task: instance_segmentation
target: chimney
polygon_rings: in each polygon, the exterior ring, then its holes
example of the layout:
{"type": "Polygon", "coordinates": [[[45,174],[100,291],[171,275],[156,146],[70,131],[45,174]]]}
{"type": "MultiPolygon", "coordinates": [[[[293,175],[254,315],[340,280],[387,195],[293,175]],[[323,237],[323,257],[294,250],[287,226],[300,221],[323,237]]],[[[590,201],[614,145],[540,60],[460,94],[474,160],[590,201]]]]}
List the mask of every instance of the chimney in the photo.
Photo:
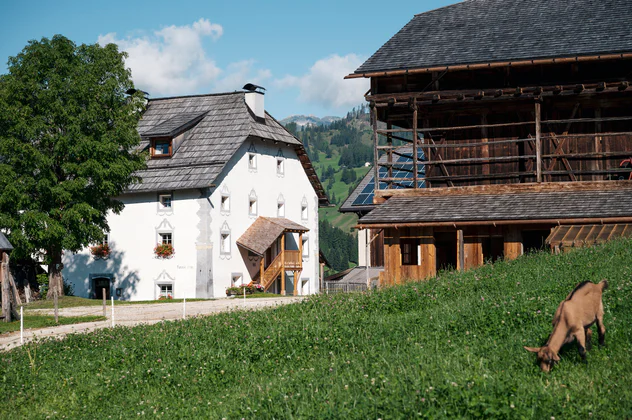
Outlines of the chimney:
{"type": "Polygon", "coordinates": [[[245,94],[245,101],[248,106],[255,116],[262,119],[265,119],[264,94],[265,88],[249,83],[242,88],[247,91],[245,94]]]}

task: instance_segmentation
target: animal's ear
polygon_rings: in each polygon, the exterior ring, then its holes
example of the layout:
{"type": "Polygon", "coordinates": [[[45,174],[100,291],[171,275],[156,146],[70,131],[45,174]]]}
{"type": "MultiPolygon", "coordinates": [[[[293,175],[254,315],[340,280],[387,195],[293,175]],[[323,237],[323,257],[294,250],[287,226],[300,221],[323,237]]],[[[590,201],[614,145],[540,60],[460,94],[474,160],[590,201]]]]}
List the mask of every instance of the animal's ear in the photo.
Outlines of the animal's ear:
{"type": "Polygon", "coordinates": [[[528,347],[524,346],[524,349],[530,352],[537,353],[539,352],[540,348],[528,347]]]}

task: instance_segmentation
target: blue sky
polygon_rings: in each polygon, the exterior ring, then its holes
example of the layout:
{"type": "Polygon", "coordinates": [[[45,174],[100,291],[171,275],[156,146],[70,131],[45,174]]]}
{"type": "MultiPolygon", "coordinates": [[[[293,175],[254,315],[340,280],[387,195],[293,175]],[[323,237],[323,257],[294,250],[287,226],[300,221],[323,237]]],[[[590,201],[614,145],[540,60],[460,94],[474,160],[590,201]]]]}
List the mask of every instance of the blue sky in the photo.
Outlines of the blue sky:
{"type": "Polygon", "coordinates": [[[114,42],[131,54],[126,64],[131,68],[135,84],[155,97],[239,90],[248,81],[267,87],[266,109],[279,119],[295,114],[343,115],[352,107],[363,102],[363,94],[368,88],[367,80],[343,81],[342,77],[354,70],[412,18],[414,14],[451,4],[457,0],[398,1],[389,3],[382,1],[323,1],[311,2],[289,1],[160,1],[112,0],[105,2],[79,1],[12,1],[4,0],[0,17],[0,73],[6,73],[8,57],[17,54],[29,40],[61,34],[78,43],[114,42]]]}

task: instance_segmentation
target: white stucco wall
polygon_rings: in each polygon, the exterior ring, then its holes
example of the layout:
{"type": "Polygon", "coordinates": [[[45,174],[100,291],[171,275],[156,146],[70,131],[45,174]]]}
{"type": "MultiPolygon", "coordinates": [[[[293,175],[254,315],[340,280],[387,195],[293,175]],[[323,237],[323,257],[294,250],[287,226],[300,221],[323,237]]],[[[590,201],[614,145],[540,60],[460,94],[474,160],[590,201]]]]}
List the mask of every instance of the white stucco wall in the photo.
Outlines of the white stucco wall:
{"type": "MultiPolygon", "coordinates": [[[[235,242],[257,218],[249,216],[249,194],[254,190],[257,196],[258,216],[277,217],[278,197],[282,195],[285,202],[285,217],[309,228],[309,257],[303,262],[303,269],[299,291],[300,295],[318,292],[318,199],[292,147],[268,141],[254,140],[246,142],[233,157],[216,181],[216,187],[207,192],[200,190],[174,191],[171,212],[159,211],[158,192],[125,195],[120,198],[126,206],[120,215],[109,215],[111,255],[106,260],[94,260],[88,248],[76,254],[65,253],[63,275],[74,287],[76,296],[91,297],[93,292],[91,279],[101,275],[112,278],[111,292],[115,299],[138,300],[152,300],[158,297],[158,283],[172,283],[175,298],[189,297],[225,296],[225,289],[230,286],[232,273],[243,273],[243,282],[248,283],[258,268],[258,259],[249,258],[248,253],[238,248],[235,242]],[[158,231],[172,232],[175,257],[168,259],[157,259],[152,252],[159,239],[158,231]],[[231,229],[231,255],[221,255],[219,243],[223,224],[231,229]],[[223,190],[230,193],[230,213],[220,212],[221,197],[223,190]],[[209,274],[202,272],[206,265],[200,266],[201,250],[210,249],[209,274]],[[277,175],[277,155],[284,155],[285,175],[277,175]],[[257,170],[249,169],[249,149],[257,154],[257,170]],[[308,220],[302,220],[301,204],[304,198],[308,203],[308,220]],[[208,293],[200,291],[199,277],[210,281],[208,293]],[[210,212],[210,217],[204,220],[202,212],[210,212]],[[121,288],[121,297],[116,295],[117,288],[121,288]],[[204,195],[210,193],[210,205],[204,195]]],[[[285,288],[290,294],[294,287],[289,278],[285,288]]]]}

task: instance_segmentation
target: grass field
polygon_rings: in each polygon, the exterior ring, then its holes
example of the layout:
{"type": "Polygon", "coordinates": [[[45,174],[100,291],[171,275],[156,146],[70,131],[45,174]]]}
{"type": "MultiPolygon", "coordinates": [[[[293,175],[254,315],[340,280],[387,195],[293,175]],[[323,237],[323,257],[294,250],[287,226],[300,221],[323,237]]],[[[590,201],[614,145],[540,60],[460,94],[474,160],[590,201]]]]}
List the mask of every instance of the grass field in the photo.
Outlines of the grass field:
{"type": "Polygon", "coordinates": [[[0,355],[0,418],[125,418],[136,417],[199,418],[497,418],[567,419],[608,418],[632,418],[632,241],[623,241],[561,255],[535,254],[463,273],[442,273],[438,279],[364,294],[317,296],[296,304],[255,312],[231,312],[208,317],[129,328],[119,327],[26,346],[0,355]],[[580,280],[597,282],[606,277],[611,285],[604,293],[606,346],[589,351],[587,364],[582,362],[574,345],[562,350],[560,363],[548,374],[540,372],[533,355],[521,347],[542,345],[551,331],[551,319],[558,304],[580,280]]]}

